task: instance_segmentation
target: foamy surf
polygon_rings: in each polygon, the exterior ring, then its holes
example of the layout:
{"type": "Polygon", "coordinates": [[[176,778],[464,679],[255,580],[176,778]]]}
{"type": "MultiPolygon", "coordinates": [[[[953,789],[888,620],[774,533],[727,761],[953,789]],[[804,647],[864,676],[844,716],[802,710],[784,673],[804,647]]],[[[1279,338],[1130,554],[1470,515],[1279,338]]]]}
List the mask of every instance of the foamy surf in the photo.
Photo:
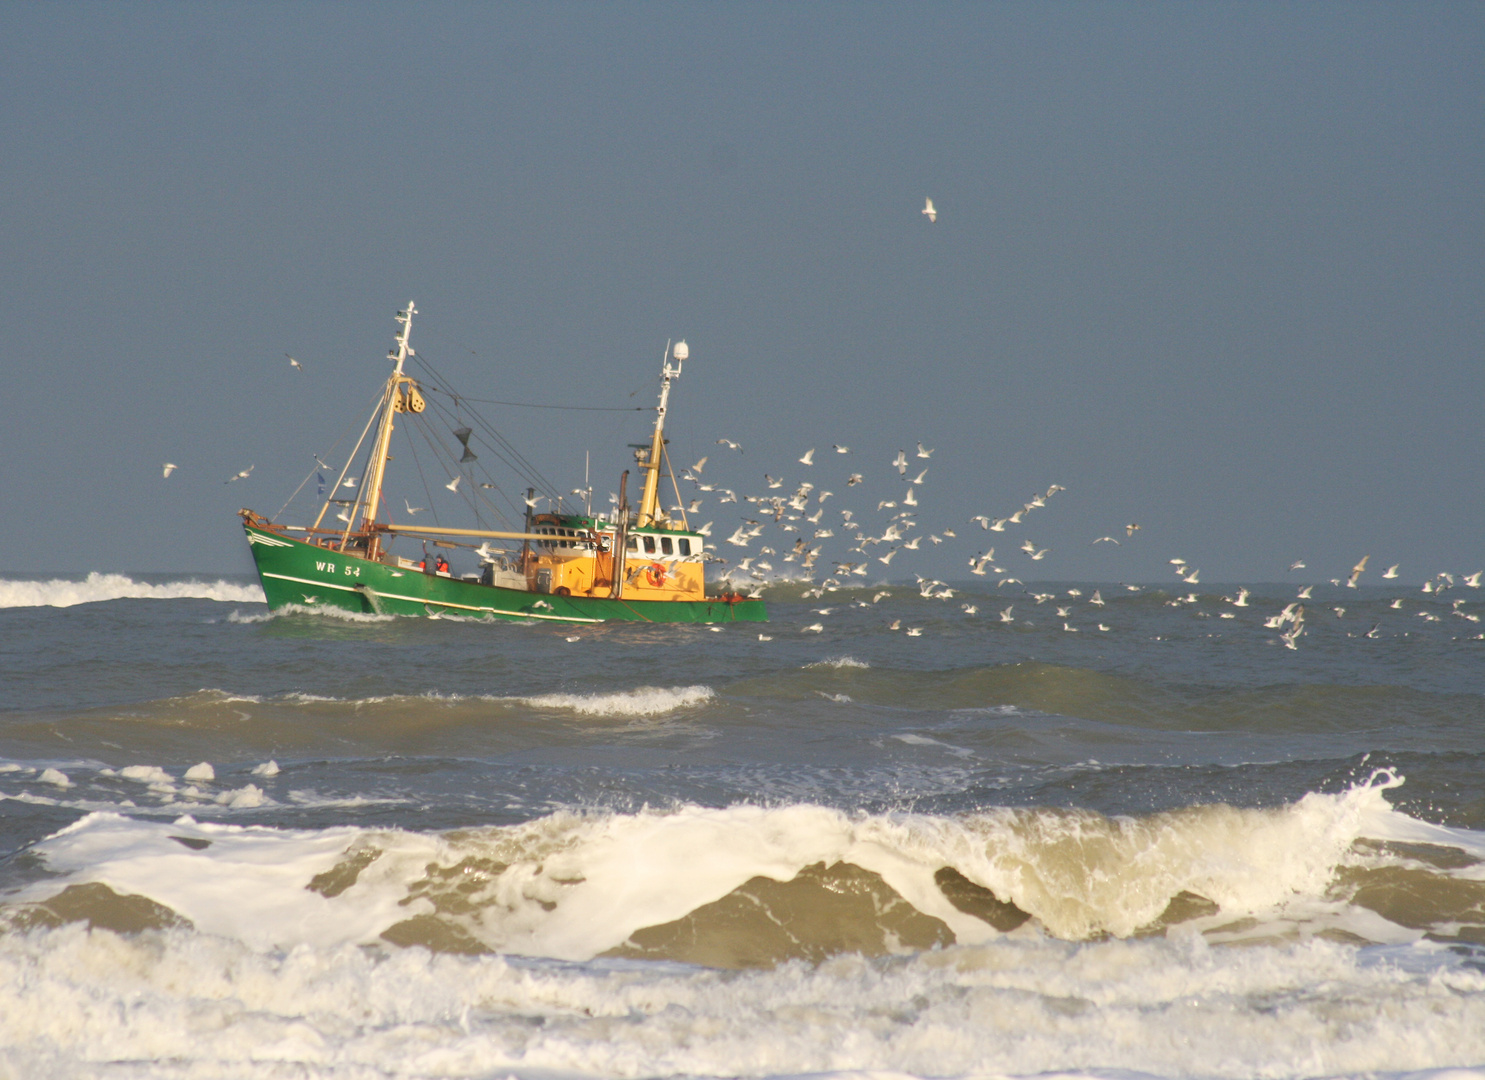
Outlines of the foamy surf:
{"type": "Polygon", "coordinates": [[[48,607],[69,607],[81,604],[127,599],[171,600],[176,599],[205,599],[225,602],[266,603],[264,595],[258,584],[247,585],[223,580],[207,581],[196,580],[158,584],[139,582],[123,574],[91,572],[82,580],[59,578],[42,581],[0,580],[0,608],[48,607]]]}
{"type": "Polygon", "coordinates": [[[1485,1060],[1485,976],[1438,948],[1403,962],[1317,939],[1268,949],[1211,949],[1199,937],[1081,944],[1032,939],[953,947],[885,962],[848,954],[824,963],[739,973],[702,972],[678,965],[556,964],[496,957],[354,947],[261,949],[174,923],[139,934],[38,919],[30,932],[0,935],[0,1072],[19,1077],[107,1076],[216,1078],[347,1077],[938,1077],[1145,1076],[1247,1078],[1448,1076],[1453,1080],[1483,1075],[1465,1064],[1485,1060]]]}
{"type": "Polygon", "coordinates": [[[710,701],[717,695],[711,687],[697,686],[663,688],[646,686],[619,692],[587,694],[555,693],[515,699],[530,708],[561,710],[591,716],[634,717],[649,717],[697,707],[710,701]]]}
{"type": "MultiPolygon", "coordinates": [[[[1005,809],[956,817],[911,814],[855,815],[810,805],[551,815],[518,825],[436,834],[348,829],[299,831],[179,820],[174,825],[93,813],[33,849],[64,886],[95,884],[146,899],[203,930],[263,946],[328,948],[381,941],[456,951],[485,951],[584,961],[609,953],[740,967],[844,952],[905,953],[952,944],[986,944],[1014,931],[1073,941],[1181,930],[1222,940],[1296,940],[1337,932],[1375,943],[1406,944],[1450,922],[1481,921],[1472,905],[1485,903],[1480,862],[1440,863],[1419,877],[1417,856],[1388,851],[1386,843],[1428,843],[1464,854],[1485,848],[1485,838],[1468,831],[1421,824],[1391,808],[1382,794],[1398,780],[1385,774],[1334,795],[1311,794],[1294,804],[1264,811],[1202,805],[1136,819],[1069,811],[1005,809]],[[1415,911],[1400,897],[1384,901],[1376,891],[1396,867],[1411,867],[1411,889],[1438,893],[1415,911]]],[[[162,770],[140,767],[128,778],[145,787],[175,790],[178,782],[162,770]]],[[[57,892],[60,882],[49,879],[19,898],[33,904],[57,892]]]]}

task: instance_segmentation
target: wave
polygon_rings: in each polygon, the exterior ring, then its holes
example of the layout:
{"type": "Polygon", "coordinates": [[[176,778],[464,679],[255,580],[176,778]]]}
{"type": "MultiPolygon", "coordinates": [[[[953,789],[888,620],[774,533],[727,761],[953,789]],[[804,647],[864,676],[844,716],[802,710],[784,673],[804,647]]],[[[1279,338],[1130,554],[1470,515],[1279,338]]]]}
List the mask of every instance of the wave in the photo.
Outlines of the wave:
{"type": "Polygon", "coordinates": [[[686,687],[640,687],[628,691],[588,694],[550,694],[511,699],[532,708],[569,710],[584,715],[625,717],[653,716],[703,705],[716,697],[715,691],[710,687],[698,685],[686,687]]]}
{"type": "Polygon", "coordinates": [[[294,604],[288,604],[270,611],[244,614],[235,610],[227,615],[228,622],[246,625],[298,617],[325,618],[354,623],[380,623],[396,621],[399,615],[354,612],[332,606],[309,606],[294,604]]]}
{"type": "MultiPolygon", "coordinates": [[[[1376,959],[1343,944],[1318,939],[1264,950],[1205,948],[1200,940],[1104,941],[1071,948],[1056,942],[1009,941],[928,953],[886,964],[848,956],[809,969],[798,965],[721,977],[677,965],[551,964],[499,957],[358,948],[255,950],[231,939],[198,933],[143,903],[109,928],[74,922],[0,938],[0,1071],[17,1076],[235,1077],[244,1080],[333,1077],[517,1076],[521,1077],[662,1076],[853,1080],[869,1077],[1250,1077],[1365,1076],[1388,1080],[1479,1080],[1485,1073],[1485,983],[1478,971],[1439,955],[1411,963],[1376,959]],[[128,930],[165,922],[148,934],[128,930]]],[[[97,909],[107,898],[96,892],[61,901],[51,921],[97,909]]]]}
{"type": "MultiPolygon", "coordinates": [[[[1337,794],[1312,793],[1282,808],[1239,809],[1217,803],[1130,819],[1048,808],[1000,808],[959,816],[850,814],[810,805],[551,815],[518,825],[433,834],[348,827],[300,831],[179,820],[169,825],[95,812],[32,848],[55,878],[33,886],[3,913],[16,926],[62,889],[103,884],[120,896],[138,897],[208,933],[237,938],[257,947],[302,944],[323,948],[380,941],[444,952],[520,954],[579,962],[602,956],[676,960],[716,967],[762,967],[847,953],[881,955],[991,942],[1007,934],[1079,941],[1194,932],[1213,942],[1303,940],[1317,935],[1389,944],[1416,942],[1424,935],[1467,941],[1485,931],[1485,834],[1426,824],[1394,810],[1383,795],[1402,778],[1384,772],[1337,794]]],[[[135,779],[144,784],[161,780],[145,768],[135,779]]]]}
{"type": "Polygon", "coordinates": [[[266,599],[259,585],[238,583],[224,580],[206,581],[195,580],[154,584],[138,581],[123,574],[91,572],[82,580],[56,578],[43,581],[0,579],[0,608],[59,607],[123,599],[205,599],[226,602],[265,603],[266,599]]]}
{"type": "Polygon", "coordinates": [[[1181,684],[1037,661],[923,671],[865,664],[843,657],[804,664],[799,670],[739,679],[724,688],[727,694],[804,702],[826,692],[848,691],[853,700],[865,705],[920,709],[928,702],[933,709],[954,713],[1012,709],[1024,714],[1059,716],[1152,730],[1317,733],[1355,731],[1358,725],[1404,731],[1427,730],[1437,746],[1458,742],[1485,722],[1485,696],[1390,685],[1347,685],[1292,683],[1236,688],[1181,684]]]}

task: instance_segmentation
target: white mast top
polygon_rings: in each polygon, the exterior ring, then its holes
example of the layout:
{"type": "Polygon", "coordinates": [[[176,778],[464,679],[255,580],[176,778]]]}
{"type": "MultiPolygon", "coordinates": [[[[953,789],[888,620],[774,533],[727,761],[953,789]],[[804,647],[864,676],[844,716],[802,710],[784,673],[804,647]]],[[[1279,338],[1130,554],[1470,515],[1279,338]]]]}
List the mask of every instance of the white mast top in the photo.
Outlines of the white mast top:
{"type": "Polygon", "coordinates": [[[395,361],[395,375],[399,376],[403,374],[403,368],[405,359],[414,353],[408,346],[412,316],[417,313],[414,302],[410,301],[406,309],[395,316],[395,321],[402,324],[402,328],[395,337],[396,348],[388,351],[388,359],[395,361]]]}

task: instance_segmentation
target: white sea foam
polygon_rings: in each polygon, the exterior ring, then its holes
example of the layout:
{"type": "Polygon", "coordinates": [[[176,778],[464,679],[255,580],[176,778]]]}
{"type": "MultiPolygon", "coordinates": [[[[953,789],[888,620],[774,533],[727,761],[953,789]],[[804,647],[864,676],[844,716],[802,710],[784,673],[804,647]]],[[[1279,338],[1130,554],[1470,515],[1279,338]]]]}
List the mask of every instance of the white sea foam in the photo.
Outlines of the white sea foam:
{"type": "Polygon", "coordinates": [[[1008,941],[923,953],[904,962],[877,963],[854,956],[743,974],[698,971],[673,965],[562,965],[360,948],[253,949],[233,940],[181,930],[131,937],[76,926],[0,937],[0,1074],[33,1077],[94,1076],[223,1078],[552,1077],[948,1077],[1147,1076],[1235,1078],[1485,1076],[1485,974],[1450,962],[1445,950],[1416,949],[1418,964],[1376,962],[1354,947],[1319,940],[1268,949],[1211,949],[1199,938],[1067,945],[1046,940],[1008,941]]]}
{"type": "Polygon", "coordinates": [[[306,616],[329,618],[342,621],[364,623],[382,623],[395,621],[399,615],[353,612],[330,605],[312,605],[288,604],[271,611],[246,614],[234,611],[227,615],[228,622],[246,624],[262,623],[289,617],[306,616]]]}
{"type": "Polygon", "coordinates": [[[850,656],[841,656],[803,665],[803,669],[832,668],[868,669],[870,664],[850,656]]]}
{"type": "Polygon", "coordinates": [[[654,716],[701,705],[715,698],[715,691],[708,686],[697,685],[686,687],[639,687],[632,690],[613,693],[581,694],[550,694],[517,699],[522,704],[539,709],[563,709],[585,715],[627,717],[654,716]]]}
{"type": "Polygon", "coordinates": [[[68,607],[80,604],[123,599],[206,599],[227,602],[266,603],[261,586],[220,580],[210,581],[198,580],[152,584],[137,581],[123,574],[91,572],[82,580],[59,578],[42,581],[24,581],[0,579],[0,608],[35,607],[39,606],[68,607]]]}
{"type": "MultiPolygon", "coordinates": [[[[516,826],[462,831],[447,837],[398,831],[363,833],[353,829],[305,832],[213,825],[195,827],[213,845],[205,852],[185,850],[158,824],[94,813],[34,847],[53,870],[73,881],[96,881],[164,903],[203,930],[257,942],[327,946],[372,941],[393,922],[438,911],[429,867],[443,866],[458,884],[460,930],[495,951],[587,961],[623,943],[638,929],[679,919],[760,876],[787,882],[811,864],[849,863],[875,873],[919,912],[942,921],[962,944],[994,941],[1000,933],[950,903],[934,877],[946,865],[1029,913],[1048,934],[1065,939],[1131,935],[1156,921],[1174,897],[1188,890],[1219,904],[1220,913],[1184,926],[1226,934],[1244,917],[1269,932],[1303,936],[1351,918],[1350,929],[1375,942],[1406,942],[1420,935],[1339,905],[1325,891],[1357,839],[1429,841],[1467,849],[1485,847],[1480,834],[1422,824],[1392,809],[1383,797],[1386,778],[1333,795],[1312,794],[1289,806],[1262,811],[1207,806],[1125,820],[1069,811],[1010,809],[955,818],[912,814],[857,816],[818,806],[698,808],[623,814],[558,814],[516,826]],[[328,870],[355,846],[377,855],[350,888],[330,900],[304,888],[311,878],[328,870]],[[454,871],[467,862],[505,867],[482,884],[454,871]]],[[[251,806],[263,793],[252,785],[225,794],[226,805],[251,806]]]]}

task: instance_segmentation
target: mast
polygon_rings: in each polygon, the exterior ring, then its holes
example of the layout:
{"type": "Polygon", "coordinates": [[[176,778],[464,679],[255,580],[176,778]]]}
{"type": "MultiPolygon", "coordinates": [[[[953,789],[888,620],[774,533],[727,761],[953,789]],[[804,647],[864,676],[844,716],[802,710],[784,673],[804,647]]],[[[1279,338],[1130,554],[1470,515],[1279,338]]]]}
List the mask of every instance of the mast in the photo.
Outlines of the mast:
{"type": "Polygon", "coordinates": [[[395,339],[395,348],[388,352],[388,359],[394,361],[395,367],[389,378],[383,395],[381,424],[368,463],[367,474],[363,480],[362,495],[364,510],[362,524],[367,527],[374,521],[380,501],[382,485],[394,423],[394,413],[403,411],[422,413],[425,403],[412,378],[404,373],[405,360],[413,353],[408,344],[412,317],[416,312],[415,304],[410,301],[405,310],[399,311],[395,318],[402,325],[395,339]]]}
{"type": "Polygon", "coordinates": [[[659,512],[658,483],[664,455],[664,425],[667,409],[671,380],[681,374],[681,366],[690,354],[686,342],[682,340],[675,343],[673,348],[668,344],[663,369],[656,424],[651,446],[645,456],[643,450],[636,454],[637,462],[645,471],[644,487],[636,521],[637,527],[644,527],[665,519],[665,515],[659,512]],[[673,358],[677,365],[672,369],[669,361],[673,358]]]}

